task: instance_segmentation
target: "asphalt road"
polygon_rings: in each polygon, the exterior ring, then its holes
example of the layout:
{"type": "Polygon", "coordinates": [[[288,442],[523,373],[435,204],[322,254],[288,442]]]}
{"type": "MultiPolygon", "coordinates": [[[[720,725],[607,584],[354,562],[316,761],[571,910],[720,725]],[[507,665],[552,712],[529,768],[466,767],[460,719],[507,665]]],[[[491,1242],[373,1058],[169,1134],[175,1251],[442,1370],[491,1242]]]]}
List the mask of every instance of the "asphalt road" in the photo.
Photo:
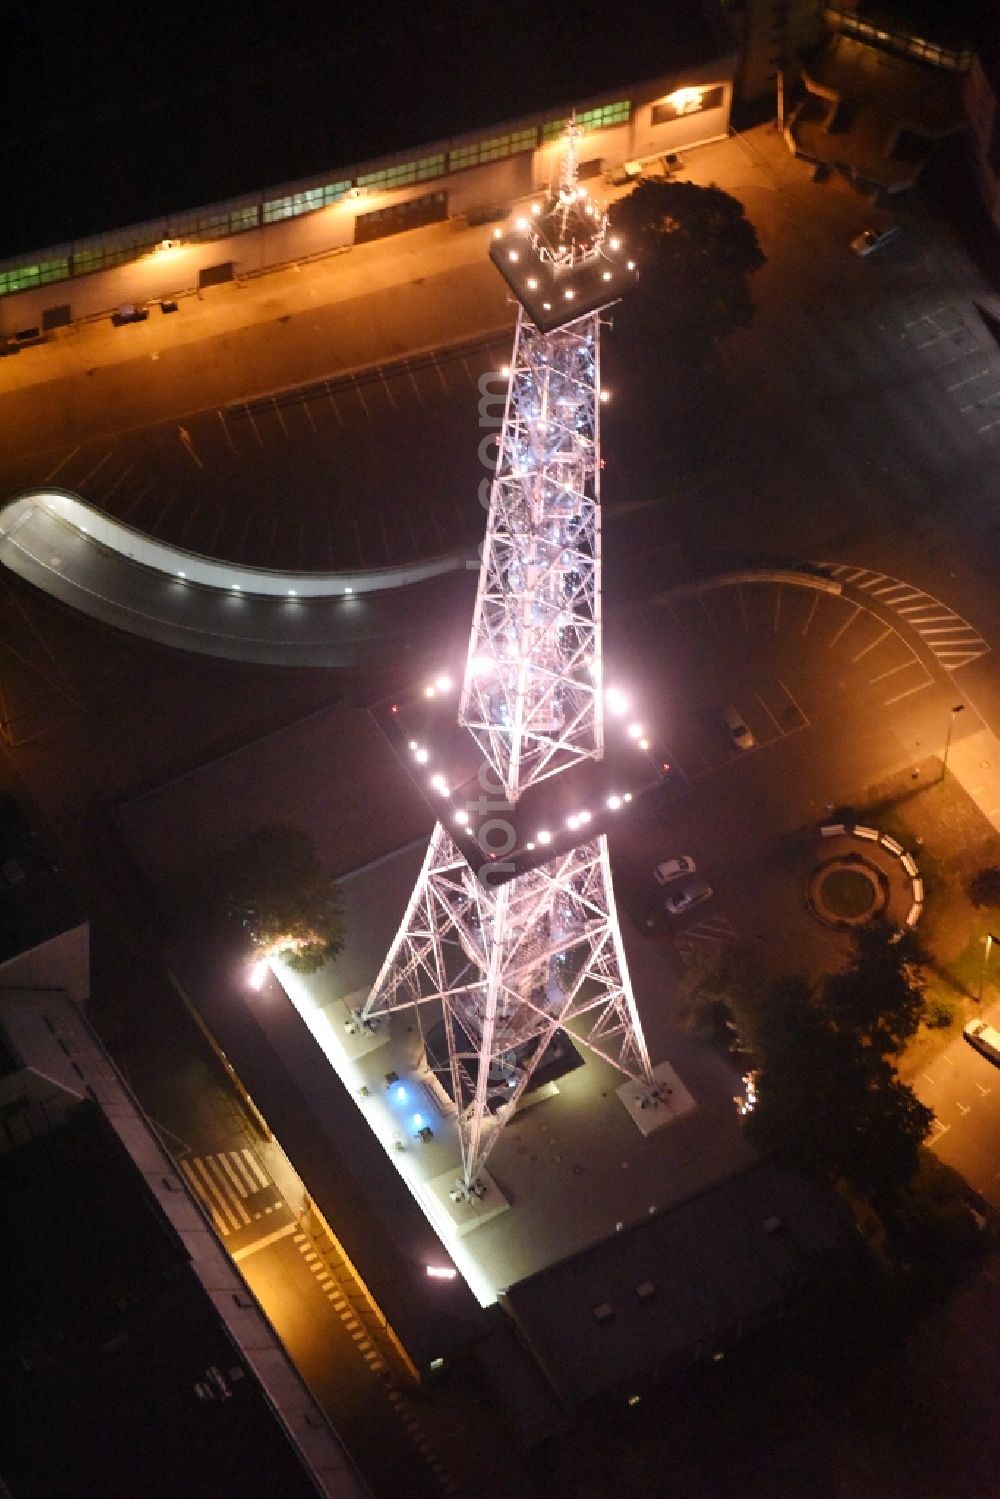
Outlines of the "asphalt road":
{"type": "Polygon", "coordinates": [[[348,1288],[333,1281],[302,1235],[291,1233],[239,1259],[240,1270],[263,1305],[296,1366],[324,1409],[330,1412],[339,1436],[353,1455],[378,1499],[397,1499],[403,1492],[421,1499],[441,1499],[459,1491],[426,1434],[415,1407],[390,1376],[358,1316],[348,1288]]]}

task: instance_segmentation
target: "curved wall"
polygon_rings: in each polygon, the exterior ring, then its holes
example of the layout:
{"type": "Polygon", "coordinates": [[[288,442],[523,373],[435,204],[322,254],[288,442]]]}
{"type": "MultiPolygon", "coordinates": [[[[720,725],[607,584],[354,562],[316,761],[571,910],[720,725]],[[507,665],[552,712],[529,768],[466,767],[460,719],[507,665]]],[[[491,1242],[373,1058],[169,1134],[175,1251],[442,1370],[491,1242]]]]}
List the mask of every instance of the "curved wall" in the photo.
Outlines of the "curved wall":
{"type": "Polygon", "coordinates": [[[240,566],[165,545],[99,512],[68,491],[48,488],[19,494],[0,508],[0,563],[54,597],[103,622],[165,644],[212,655],[257,662],[333,666],[346,664],[358,658],[360,641],[413,631],[422,612],[410,590],[430,580],[478,569],[478,558],[468,558],[466,550],[412,564],[366,572],[295,573],[240,566]]]}

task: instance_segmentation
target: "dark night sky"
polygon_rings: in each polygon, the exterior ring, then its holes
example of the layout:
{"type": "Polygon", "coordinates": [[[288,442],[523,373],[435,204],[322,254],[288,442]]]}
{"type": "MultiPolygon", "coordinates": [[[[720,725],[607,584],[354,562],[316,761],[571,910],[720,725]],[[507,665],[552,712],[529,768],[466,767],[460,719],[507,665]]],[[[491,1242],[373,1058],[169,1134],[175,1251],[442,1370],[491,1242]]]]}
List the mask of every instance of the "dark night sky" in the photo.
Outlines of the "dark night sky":
{"type": "Polygon", "coordinates": [[[0,257],[289,181],[615,87],[720,49],[692,0],[585,0],[556,6],[537,0],[283,0],[265,5],[258,0],[165,0],[161,6],[98,0],[92,8],[67,6],[64,0],[36,0],[15,10],[7,41],[0,113],[0,257]]]}

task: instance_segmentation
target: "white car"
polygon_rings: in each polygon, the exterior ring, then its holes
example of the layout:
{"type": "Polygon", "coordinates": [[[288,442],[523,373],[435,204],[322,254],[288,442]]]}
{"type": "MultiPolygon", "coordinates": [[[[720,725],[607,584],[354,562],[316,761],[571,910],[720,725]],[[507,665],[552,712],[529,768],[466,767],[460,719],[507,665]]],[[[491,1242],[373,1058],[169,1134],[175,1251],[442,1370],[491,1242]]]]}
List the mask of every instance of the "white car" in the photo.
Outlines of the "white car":
{"type": "Polygon", "coordinates": [[[661,885],[665,885],[684,875],[695,874],[696,866],[694,859],[689,856],[681,856],[658,864],[653,871],[655,880],[661,885]]]}
{"type": "Polygon", "coordinates": [[[972,1019],[964,1027],[964,1038],[994,1065],[1000,1066],[1000,1033],[981,1019],[972,1019]]]}
{"type": "Polygon", "coordinates": [[[714,893],[711,886],[701,879],[694,879],[670,892],[664,900],[664,910],[668,916],[677,916],[710,899],[714,893]]]}
{"type": "Polygon", "coordinates": [[[901,231],[901,226],[896,223],[890,223],[880,228],[867,228],[857,235],[851,242],[850,248],[858,257],[866,257],[882,247],[898,235],[901,231]]]}
{"type": "Polygon", "coordinates": [[[724,711],[723,718],[731,743],[734,747],[744,750],[752,749],[756,742],[753,734],[740,713],[735,707],[731,706],[724,711]]]}

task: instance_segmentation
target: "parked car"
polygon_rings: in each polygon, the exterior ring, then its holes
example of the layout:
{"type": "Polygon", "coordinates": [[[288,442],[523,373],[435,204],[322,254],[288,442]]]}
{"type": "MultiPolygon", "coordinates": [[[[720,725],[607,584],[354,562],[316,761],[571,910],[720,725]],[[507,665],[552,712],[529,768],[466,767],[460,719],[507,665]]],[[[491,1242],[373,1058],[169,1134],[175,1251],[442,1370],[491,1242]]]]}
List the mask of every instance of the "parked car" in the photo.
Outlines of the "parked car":
{"type": "Polygon", "coordinates": [[[982,1020],[975,1019],[968,1021],[964,1027],[964,1037],[974,1048],[995,1065],[1000,1066],[1000,1032],[982,1020]]]}
{"type": "Polygon", "coordinates": [[[735,747],[744,750],[749,750],[756,744],[755,737],[738,710],[731,705],[723,712],[723,720],[728,733],[731,744],[735,747]]]}
{"type": "Polygon", "coordinates": [[[658,864],[654,870],[654,878],[660,885],[665,885],[682,876],[694,874],[696,870],[695,860],[689,856],[679,856],[673,859],[658,864]]]}
{"type": "Polygon", "coordinates": [[[713,895],[712,887],[699,878],[689,881],[670,892],[664,899],[664,909],[668,916],[677,916],[710,899],[713,895]]]}
{"type": "Polygon", "coordinates": [[[852,239],[850,247],[855,254],[860,257],[866,257],[884,246],[901,232],[901,226],[897,223],[890,223],[881,227],[868,227],[852,239]]]}

